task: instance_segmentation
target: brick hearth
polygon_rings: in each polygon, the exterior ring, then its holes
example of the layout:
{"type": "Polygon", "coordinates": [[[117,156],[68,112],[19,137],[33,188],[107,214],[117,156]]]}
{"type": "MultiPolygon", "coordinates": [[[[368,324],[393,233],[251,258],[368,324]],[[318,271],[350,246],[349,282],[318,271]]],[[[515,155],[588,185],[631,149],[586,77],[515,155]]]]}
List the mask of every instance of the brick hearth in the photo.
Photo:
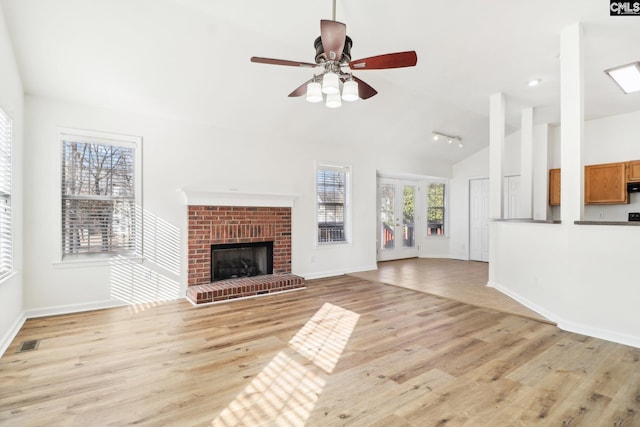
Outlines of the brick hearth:
{"type": "Polygon", "coordinates": [[[235,299],[251,297],[301,289],[305,289],[304,279],[298,276],[287,274],[282,275],[265,275],[217,281],[209,284],[192,286],[187,289],[187,298],[194,304],[203,304],[219,302],[235,299]]]}

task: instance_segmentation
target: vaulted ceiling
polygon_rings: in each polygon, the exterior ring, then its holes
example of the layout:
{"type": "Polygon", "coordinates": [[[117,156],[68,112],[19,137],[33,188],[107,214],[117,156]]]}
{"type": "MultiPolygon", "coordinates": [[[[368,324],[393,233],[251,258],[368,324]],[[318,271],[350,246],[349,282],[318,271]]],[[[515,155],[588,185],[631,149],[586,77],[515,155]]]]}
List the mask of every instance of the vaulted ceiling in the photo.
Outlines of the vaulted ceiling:
{"type": "Polygon", "coordinates": [[[535,106],[535,123],[559,123],[560,30],[577,21],[584,23],[585,115],[592,118],[640,110],[640,94],[623,95],[602,70],[640,60],[640,17],[609,17],[609,2],[602,0],[503,0],[479,1],[337,0],[337,20],[347,24],[347,33],[353,40],[352,59],[397,51],[416,50],[419,58],[416,68],[359,71],[354,74],[378,90],[378,96],[333,110],[286,95],[313,75],[313,69],[252,64],[248,58],[258,56],[313,62],[315,52],[312,41],[320,34],[319,21],[332,18],[332,0],[0,0],[26,92],[78,103],[209,124],[271,137],[316,141],[330,140],[360,146],[377,145],[453,163],[488,145],[488,102],[490,94],[503,91],[507,98],[507,124],[510,131],[519,128],[521,109],[535,106]],[[431,141],[431,130],[462,136],[464,149],[431,141]],[[542,79],[536,88],[526,86],[530,79],[542,79]]]}

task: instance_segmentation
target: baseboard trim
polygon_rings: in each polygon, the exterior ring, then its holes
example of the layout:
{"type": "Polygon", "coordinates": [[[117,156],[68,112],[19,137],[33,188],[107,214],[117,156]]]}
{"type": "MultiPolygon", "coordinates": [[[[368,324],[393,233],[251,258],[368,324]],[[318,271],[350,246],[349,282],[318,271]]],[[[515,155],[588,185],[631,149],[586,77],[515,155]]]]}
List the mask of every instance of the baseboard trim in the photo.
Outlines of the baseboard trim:
{"type": "Polygon", "coordinates": [[[103,301],[98,301],[90,303],[75,304],[42,308],[26,310],[24,313],[26,319],[66,314],[111,308],[126,306],[132,304],[118,300],[105,300],[103,301]]]}
{"type": "Polygon", "coordinates": [[[584,335],[638,348],[640,348],[640,337],[621,333],[584,324],[566,319],[532,302],[509,289],[494,282],[488,282],[487,286],[492,287],[513,299],[528,308],[538,313],[557,324],[558,328],[570,332],[584,335]]]}
{"type": "Polygon", "coordinates": [[[449,256],[449,259],[464,261],[470,261],[469,257],[467,256],[461,256],[451,255],[453,256],[449,256]]]}
{"type": "Polygon", "coordinates": [[[488,287],[494,288],[504,294],[526,307],[535,312],[555,323],[558,324],[558,316],[554,313],[534,303],[509,289],[494,282],[489,281],[487,284],[488,287]]]}
{"type": "Polygon", "coordinates": [[[10,345],[17,335],[27,319],[23,311],[15,321],[11,327],[3,337],[0,341],[0,357],[2,357],[10,345]]]}

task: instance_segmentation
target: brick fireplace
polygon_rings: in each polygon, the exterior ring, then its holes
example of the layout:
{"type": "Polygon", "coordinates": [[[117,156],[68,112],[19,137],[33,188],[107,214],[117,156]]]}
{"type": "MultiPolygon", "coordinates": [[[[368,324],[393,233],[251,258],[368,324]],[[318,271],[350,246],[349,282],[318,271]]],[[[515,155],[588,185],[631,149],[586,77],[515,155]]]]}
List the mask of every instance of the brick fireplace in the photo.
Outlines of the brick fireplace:
{"type": "Polygon", "coordinates": [[[212,283],[211,249],[213,245],[264,242],[273,242],[273,275],[291,273],[291,207],[250,207],[226,206],[188,205],[188,287],[212,283]]]}
{"type": "Polygon", "coordinates": [[[189,189],[182,189],[187,209],[188,244],[187,299],[195,305],[217,303],[235,299],[248,298],[281,292],[305,289],[305,279],[292,274],[292,251],[291,247],[292,219],[292,210],[297,194],[250,193],[233,190],[224,191],[189,189]],[[243,266],[239,274],[231,273],[230,278],[213,277],[216,272],[211,268],[223,262],[225,270],[229,265],[236,266],[237,255],[220,254],[217,250],[236,249],[241,246],[258,247],[266,243],[268,255],[265,269],[258,253],[252,268],[245,268],[252,263],[245,263],[251,256],[246,255],[244,247],[240,256],[243,266]]]}

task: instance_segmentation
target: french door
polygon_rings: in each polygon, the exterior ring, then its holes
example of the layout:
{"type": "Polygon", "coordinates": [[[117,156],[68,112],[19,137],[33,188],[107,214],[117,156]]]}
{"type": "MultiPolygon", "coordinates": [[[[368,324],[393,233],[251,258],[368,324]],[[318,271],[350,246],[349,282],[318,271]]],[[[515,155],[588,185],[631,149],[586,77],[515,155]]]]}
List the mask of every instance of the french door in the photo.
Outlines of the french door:
{"type": "Polygon", "coordinates": [[[415,257],[419,256],[416,241],[417,232],[416,223],[419,201],[418,192],[419,188],[417,182],[388,178],[379,178],[378,185],[378,204],[379,208],[378,219],[378,260],[382,261],[415,257]]]}

